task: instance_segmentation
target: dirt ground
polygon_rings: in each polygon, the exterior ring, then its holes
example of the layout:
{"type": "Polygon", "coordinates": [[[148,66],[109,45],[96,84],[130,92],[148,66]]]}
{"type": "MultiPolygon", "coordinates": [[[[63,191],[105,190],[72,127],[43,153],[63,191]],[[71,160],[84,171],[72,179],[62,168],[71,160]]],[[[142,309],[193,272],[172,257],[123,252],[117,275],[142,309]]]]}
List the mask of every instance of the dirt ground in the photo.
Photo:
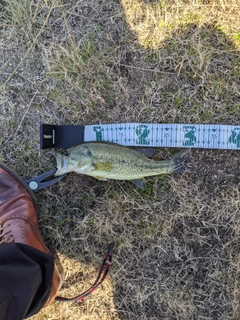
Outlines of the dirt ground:
{"type": "MultiPolygon", "coordinates": [[[[53,149],[39,150],[39,123],[81,125],[105,123],[140,122],[149,123],[211,123],[239,125],[240,119],[240,0],[168,0],[163,1],[145,0],[0,0],[0,160],[21,176],[32,177],[56,166],[53,149]]],[[[87,289],[94,281],[109,243],[114,242],[115,246],[111,272],[100,288],[82,302],[76,303],[55,302],[30,319],[87,320],[93,319],[110,320],[240,320],[240,215],[239,208],[240,160],[239,151],[193,149],[192,156],[197,166],[196,172],[147,178],[147,188],[142,191],[128,181],[99,181],[88,176],[71,173],[58,183],[36,193],[39,206],[39,226],[47,245],[58,254],[65,272],[65,280],[59,295],[72,297],[87,289]]],[[[161,148],[153,159],[166,159],[179,150],[161,148]]]]}

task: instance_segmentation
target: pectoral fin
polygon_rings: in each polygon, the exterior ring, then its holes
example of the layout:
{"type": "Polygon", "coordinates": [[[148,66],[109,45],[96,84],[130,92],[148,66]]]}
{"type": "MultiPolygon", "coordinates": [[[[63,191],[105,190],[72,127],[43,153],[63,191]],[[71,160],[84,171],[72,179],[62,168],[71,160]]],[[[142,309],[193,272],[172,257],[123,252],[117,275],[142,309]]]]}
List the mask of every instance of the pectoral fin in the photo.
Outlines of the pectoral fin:
{"type": "Polygon", "coordinates": [[[108,172],[112,170],[113,166],[111,162],[109,162],[105,161],[107,162],[102,162],[94,163],[93,166],[94,169],[92,170],[97,171],[101,171],[108,172]]]}
{"type": "Polygon", "coordinates": [[[139,188],[143,190],[145,189],[146,185],[144,180],[142,179],[134,179],[136,180],[131,180],[131,182],[137,186],[139,188]]]}

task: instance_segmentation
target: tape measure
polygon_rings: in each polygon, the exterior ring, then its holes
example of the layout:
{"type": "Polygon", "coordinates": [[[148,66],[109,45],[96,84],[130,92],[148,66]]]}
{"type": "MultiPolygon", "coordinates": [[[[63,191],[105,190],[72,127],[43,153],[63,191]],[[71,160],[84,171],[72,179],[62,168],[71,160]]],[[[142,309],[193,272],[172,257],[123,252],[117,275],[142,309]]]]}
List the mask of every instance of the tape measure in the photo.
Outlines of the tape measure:
{"type": "Polygon", "coordinates": [[[123,123],[119,124],[112,124],[90,125],[85,126],[84,141],[105,141],[128,146],[141,146],[181,148],[202,148],[225,149],[231,149],[233,150],[240,149],[240,126],[213,124],[154,124],[132,123],[123,123]]]}
{"type": "Polygon", "coordinates": [[[240,149],[240,126],[213,124],[158,124],[136,123],[122,123],[118,124],[103,124],[80,126],[70,126],[42,124],[40,127],[40,149],[53,148],[65,148],[88,141],[103,141],[115,143],[127,146],[138,146],[184,148],[200,148],[225,149],[236,150],[240,149]]]}

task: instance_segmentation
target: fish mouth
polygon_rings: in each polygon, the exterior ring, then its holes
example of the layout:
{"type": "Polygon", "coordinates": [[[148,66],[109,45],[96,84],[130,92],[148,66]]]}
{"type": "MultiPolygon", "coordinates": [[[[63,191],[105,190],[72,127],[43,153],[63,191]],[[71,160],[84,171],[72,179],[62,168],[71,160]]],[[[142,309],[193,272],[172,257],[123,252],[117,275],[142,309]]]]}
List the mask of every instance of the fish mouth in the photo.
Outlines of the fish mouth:
{"type": "Polygon", "coordinates": [[[67,159],[62,155],[58,154],[54,157],[56,158],[57,166],[57,171],[54,175],[54,176],[58,176],[63,174],[67,172],[68,163],[67,159]]]}

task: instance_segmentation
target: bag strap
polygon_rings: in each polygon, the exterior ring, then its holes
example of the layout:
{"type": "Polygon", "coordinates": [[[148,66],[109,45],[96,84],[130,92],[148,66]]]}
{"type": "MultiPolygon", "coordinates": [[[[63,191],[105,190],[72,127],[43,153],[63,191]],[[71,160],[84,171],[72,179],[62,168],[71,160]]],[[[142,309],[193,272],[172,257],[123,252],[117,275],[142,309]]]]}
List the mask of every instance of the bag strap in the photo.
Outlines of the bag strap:
{"type": "Polygon", "coordinates": [[[115,244],[111,243],[108,248],[108,250],[105,256],[102,264],[99,270],[98,275],[95,281],[90,288],[79,295],[72,298],[69,298],[57,296],[55,299],[55,300],[63,302],[69,302],[80,301],[82,300],[92,293],[99,287],[106,277],[110,269],[112,261],[112,254],[114,245],[115,244]],[[105,268],[105,272],[104,270],[105,268]]]}

